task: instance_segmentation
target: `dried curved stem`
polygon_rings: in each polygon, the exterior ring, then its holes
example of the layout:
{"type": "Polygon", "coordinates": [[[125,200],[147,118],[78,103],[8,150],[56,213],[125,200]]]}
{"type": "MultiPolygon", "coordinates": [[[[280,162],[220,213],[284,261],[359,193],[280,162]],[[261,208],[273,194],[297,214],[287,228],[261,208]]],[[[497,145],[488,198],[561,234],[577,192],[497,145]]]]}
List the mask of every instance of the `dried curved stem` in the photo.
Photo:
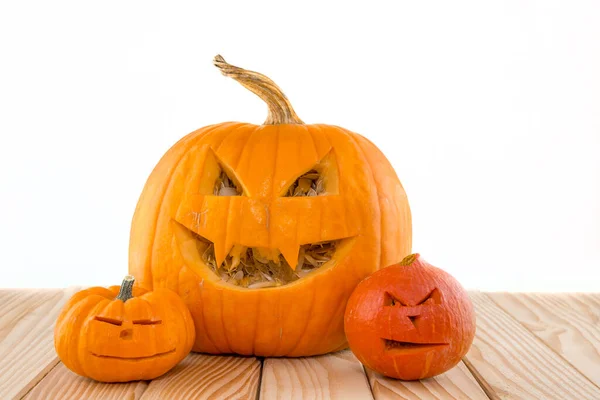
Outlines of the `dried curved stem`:
{"type": "Polygon", "coordinates": [[[123,280],[123,281],[120,288],[119,294],[117,295],[116,299],[121,300],[125,302],[133,297],[132,290],[135,279],[132,275],[127,275],[123,280]]]}
{"type": "Polygon", "coordinates": [[[234,66],[226,62],[222,56],[216,55],[213,61],[214,65],[221,71],[223,75],[234,79],[258,96],[268,105],[268,115],[264,125],[291,124],[303,124],[303,122],[296,114],[291,104],[285,95],[277,85],[269,78],[262,74],[234,66]]]}
{"type": "Polygon", "coordinates": [[[398,264],[401,266],[406,266],[410,265],[416,261],[420,256],[418,253],[414,253],[407,256],[398,264]]]}

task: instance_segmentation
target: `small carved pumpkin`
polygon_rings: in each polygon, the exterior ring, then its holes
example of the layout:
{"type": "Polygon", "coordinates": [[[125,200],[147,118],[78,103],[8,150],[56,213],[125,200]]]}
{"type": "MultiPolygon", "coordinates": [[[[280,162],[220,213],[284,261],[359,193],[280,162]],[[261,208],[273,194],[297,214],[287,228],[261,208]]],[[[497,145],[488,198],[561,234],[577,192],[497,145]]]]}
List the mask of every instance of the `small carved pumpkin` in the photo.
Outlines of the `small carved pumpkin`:
{"type": "Polygon", "coordinates": [[[121,382],[153,379],[167,372],[189,353],[195,338],[194,326],[189,311],[177,294],[163,288],[150,293],[140,287],[133,287],[134,278],[128,275],[121,286],[113,286],[108,288],[94,287],[76,293],[67,303],[59,316],[54,332],[55,348],[61,361],[75,373],[103,382],[121,382]]]}
{"type": "Polygon", "coordinates": [[[345,314],[345,330],[351,350],[364,365],[387,376],[405,380],[421,379],[440,374],[455,366],[468,351],[475,335],[475,317],[472,305],[467,293],[451,275],[427,263],[416,253],[405,258],[401,263],[379,270],[361,282],[350,297],[345,314]]]}
{"type": "Polygon", "coordinates": [[[214,63],[219,69],[265,100],[269,108],[269,116],[263,125],[234,122],[212,125],[193,132],[174,145],[158,163],[144,187],[132,221],[129,254],[129,269],[146,289],[166,287],[178,292],[189,307],[197,328],[195,351],[210,353],[231,353],[266,356],[307,356],[335,351],[347,347],[343,329],[343,316],[347,299],[359,281],[382,266],[398,262],[411,251],[411,217],[406,195],[391,165],[380,151],[364,137],[339,127],[327,125],[306,125],[298,117],[280,89],[266,76],[230,65],[218,55],[214,63]]]}

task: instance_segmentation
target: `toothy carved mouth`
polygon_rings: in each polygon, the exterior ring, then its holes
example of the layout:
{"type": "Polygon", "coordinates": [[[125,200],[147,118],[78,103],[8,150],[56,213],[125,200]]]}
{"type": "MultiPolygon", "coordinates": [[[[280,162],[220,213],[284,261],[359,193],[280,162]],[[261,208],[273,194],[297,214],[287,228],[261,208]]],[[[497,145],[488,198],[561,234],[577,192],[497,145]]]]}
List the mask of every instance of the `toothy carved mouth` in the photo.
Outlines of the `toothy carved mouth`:
{"type": "Polygon", "coordinates": [[[447,343],[419,343],[403,341],[398,341],[387,339],[383,339],[385,346],[385,351],[402,352],[402,353],[409,352],[413,352],[418,351],[418,352],[430,350],[450,345],[447,343]]]}
{"type": "Polygon", "coordinates": [[[217,274],[225,281],[240,286],[250,288],[262,288],[280,286],[295,281],[324,266],[332,259],[336,251],[339,241],[327,241],[313,244],[308,244],[300,246],[297,265],[295,269],[292,268],[282,254],[276,249],[249,247],[235,245],[231,250],[221,265],[217,268],[214,256],[214,248],[211,244],[202,255],[203,261],[217,274]]]}
{"type": "Polygon", "coordinates": [[[155,358],[165,356],[173,353],[177,350],[174,347],[174,349],[164,352],[157,353],[153,355],[149,356],[135,357],[124,357],[118,356],[102,355],[91,352],[92,355],[99,358],[111,359],[126,360],[133,361],[137,361],[155,358]]]}
{"type": "MultiPolygon", "coordinates": [[[[257,289],[282,286],[303,278],[311,273],[333,265],[335,256],[340,250],[353,242],[354,237],[301,245],[299,247],[297,263],[294,270],[278,249],[257,247],[249,247],[237,244],[233,246],[221,264],[217,266],[215,255],[214,243],[190,230],[183,225],[174,221],[180,240],[193,240],[195,244],[196,256],[183,258],[198,259],[225,282],[241,287],[251,289],[257,289]]],[[[191,249],[187,245],[185,249],[191,249]]]]}

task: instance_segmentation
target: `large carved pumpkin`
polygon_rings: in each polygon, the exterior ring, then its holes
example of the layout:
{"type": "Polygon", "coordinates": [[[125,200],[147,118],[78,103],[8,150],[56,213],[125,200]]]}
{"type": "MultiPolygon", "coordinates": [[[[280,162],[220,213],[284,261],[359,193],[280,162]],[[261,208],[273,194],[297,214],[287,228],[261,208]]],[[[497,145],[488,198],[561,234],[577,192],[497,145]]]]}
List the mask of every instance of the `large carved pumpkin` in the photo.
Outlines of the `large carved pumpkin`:
{"type": "Polygon", "coordinates": [[[232,66],[218,55],[214,62],[224,75],[232,77],[264,100],[269,108],[269,116],[263,125],[233,122],[204,127],[184,137],[165,154],[148,179],[133,217],[130,245],[130,272],[140,278],[140,284],[148,289],[166,287],[179,293],[189,307],[197,328],[195,351],[267,356],[305,356],[330,352],[347,347],[343,326],[345,303],[359,281],[380,267],[399,262],[411,250],[411,217],[405,193],[392,167],[380,151],[364,137],[339,127],[326,125],[306,125],[298,118],[284,94],[271,80],[263,75],[232,66]]]}

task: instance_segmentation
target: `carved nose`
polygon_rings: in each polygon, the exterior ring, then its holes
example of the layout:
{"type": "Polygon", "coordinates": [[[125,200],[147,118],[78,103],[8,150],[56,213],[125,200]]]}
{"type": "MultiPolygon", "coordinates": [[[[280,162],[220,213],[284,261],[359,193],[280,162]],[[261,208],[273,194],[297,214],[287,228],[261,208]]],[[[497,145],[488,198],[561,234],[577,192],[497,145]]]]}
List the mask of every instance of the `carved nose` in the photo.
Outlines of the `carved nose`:
{"type": "Polygon", "coordinates": [[[414,327],[415,328],[417,328],[417,322],[419,318],[419,315],[410,315],[412,316],[408,316],[408,318],[414,327]]]}
{"type": "Polygon", "coordinates": [[[120,338],[124,340],[131,340],[133,335],[133,330],[131,329],[125,329],[120,332],[120,338]]]}

